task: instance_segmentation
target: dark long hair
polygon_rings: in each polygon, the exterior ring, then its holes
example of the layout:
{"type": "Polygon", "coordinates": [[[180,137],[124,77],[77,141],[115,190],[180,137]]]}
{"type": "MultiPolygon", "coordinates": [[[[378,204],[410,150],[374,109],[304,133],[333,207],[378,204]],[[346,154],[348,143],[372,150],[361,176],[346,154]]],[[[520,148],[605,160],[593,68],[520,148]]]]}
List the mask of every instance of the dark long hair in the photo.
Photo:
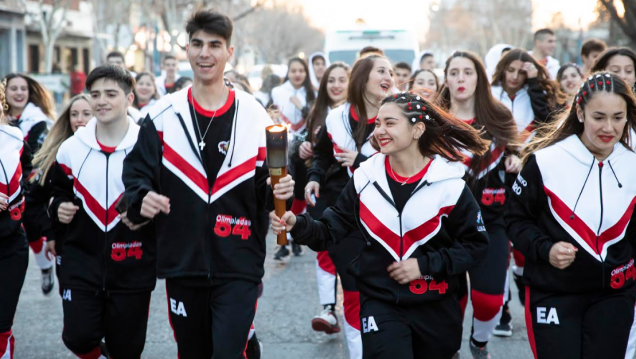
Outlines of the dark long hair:
{"type": "Polygon", "coordinates": [[[350,70],[349,66],[343,62],[335,62],[326,69],[320,83],[316,100],[308,117],[307,127],[308,131],[307,136],[307,141],[312,141],[314,136],[314,130],[320,126],[323,126],[328,113],[328,109],[334,105],[334,101],[331,99],[327,90],[328,79],[330,74],[334,69],[339,68],[344,69],[348,77],[350,70]]]}
{"type": "MultiPolygon", "coordinates": [[[[499,146],[507,146],[514,150],[518,144],[518,132],[516,123],[511,112],[500,102],[493,97],[485,68],[478,56],[470,52],[458,51],[446,60],[444,72],[446,78],[448,78],[448,72],[451,61],[456,58],[465,58],[471,61],[474,65],[477,76],[476,88],[473,96],[475,97],[474,108],[476,118],[474,127],[486,130],[482,134],[486,139],[493,140],[499,146]]],[[[440,107],[447,111],[451,108],[452,100],[448,86],[444,84],[437,101],[440,107]]],[[[488,151],[482,156],[473,156],[470,167],[476,174],[478,169],[483,161],[489,161],[491,153],[488,151]]]]}
{"type": "MultiPolygon", "coordinates": [[[[27,75],[15,73],[10,73],[5,76],[6,86],[8,88],[11,80],[18,77],[23,79],[27,82],[29,94],[28,101],[39,107],[46,116],[51,120],[55,118],[54,107],[50,93],[38,82],[29,76],[27,75]]],[[[7,112],[11,111],[11,108],[10,104],[7,112]]]]}
{"type": "Polygon", "coordinates": [[[540,86],[546,93],[548,105],[551,109],[555,109],[557,105],[561,105],[565,103],[568,97],[560,90],[560,86],[555,81],[551,80],[549,74],[544,66],[539,63],[524,49],[515,48],[506,53],[496,66],[495,72],[493,75],[491,85],[498,85],[505,86],[505,76],[508,68],[512,62],[519,60],[522,62],[530,62],[537,68],[538,72],[537,78],[540,86]]]}
{"type": "Polygon", "coordinates": [[[304,80],[302,85],[306,92],[306,106],[311,106],[311,104],[315,99],[315,95],[309,74],[309,68],[306,61],[298,57],[293,57],[295,58],[290,59],[288,63],[288,71],[285,78],[285,82],[289,80],[289,70],[294,62],[300,63],[303,67],[306,74],[305,80],[304,80]]]}
{"type": "MultiPolygon", "coordinates": [[[[603,52],[596,60],[590,72],[608,71],[606,69],[611,58],[618,55],[622,55],[631,58],[635,67],[636,67],[636,53],[632,50],[628,48],[624,47],[612,47],[603,52]]],[[[636,82],[635,84],[629,84],[632,89],[636,86],[636,82]]]]}
{"type": "MultiPolygon", "coordinates": [[[[418,146],[421,153],[424,157],[438,155],[450,161],[462,161],[464,157],[461,150],[465,150],[477,155],[482,155],[488,150],[490,141],[482,139],[478,130],[451,115],[442,109],[417,94],[407,92],[386,97],[382,100],[381,105],[392,103],[399,106],[410,125],[423,121],[426,129],[418,141],[418,146]],[[411,119],[416,119],[415,123],[411,119]]],[[[370,142],[376,150],[380,151],[380,146],[373,136],[370,142]]]]}
{"type": "Polygon", "coordinates": [[[386,59],[386,57],[376,54],[372,54],[361,58],[355,62],[351,72],[347,95],[347,100],[357,114],[360,122],[352,135],[359,152],[366,141],[367,137],[367,132],[365,124],[368,117],[365,104],[366,94],[366,85],[376,60],[381,59],[386,59]]]}
{"type": "Polygon", "coordinates": [[[560,119],[546,124],[542,126],[542,131],[538,131],[536,137],[526,146],[522,152],[522,160],[525,163],[531,154],[539,150],[552,145],[574,134],[580,136],[584,130],[584,123],[580,122],[578,118],[577,110],[579,105],[584,112],[586,106],[595,95],[602,92],[606,92],[613,93],[620,96],[625,100],[627,109],[627,120],[621,137],[619,141],[621,144],[631,151],[629,144],[630,129],[636,128],[636,100],[630,86],[622,79],[618,76],[607,72],[598,72],[592,74],[583,84],[576,96],[573,105],[569,111],[564,113],[560,119]]]}

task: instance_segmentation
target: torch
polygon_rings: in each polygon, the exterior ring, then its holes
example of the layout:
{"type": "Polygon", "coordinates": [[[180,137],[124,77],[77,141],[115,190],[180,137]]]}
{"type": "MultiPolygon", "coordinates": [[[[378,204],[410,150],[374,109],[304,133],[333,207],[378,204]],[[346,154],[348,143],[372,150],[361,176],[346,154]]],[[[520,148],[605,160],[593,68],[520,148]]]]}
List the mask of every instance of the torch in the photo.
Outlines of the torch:
{"type": "MultiPolygon", "coordinates": [[[[272,188],[284,177],[287,175],[288,158],[288,143],[287,128],[282,125],[273,125],[266,128],[266,140],[267,160],[271,181],[272,188]]],[[[278,217],[282,217],[286,211],[286,201],[274,198],[275,212],[278,217]]],[[[285,229],[277,237],[277,245],[285,245],[288,243],[285,229]]]]}

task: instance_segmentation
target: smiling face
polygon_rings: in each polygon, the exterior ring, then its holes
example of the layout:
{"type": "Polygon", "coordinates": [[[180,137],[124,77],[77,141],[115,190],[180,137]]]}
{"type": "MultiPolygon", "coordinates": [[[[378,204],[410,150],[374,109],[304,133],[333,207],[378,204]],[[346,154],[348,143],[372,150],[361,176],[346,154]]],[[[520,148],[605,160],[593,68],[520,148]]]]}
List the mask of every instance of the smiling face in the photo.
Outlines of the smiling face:
{"type": "Polygon", "coordinates": [[[449,62],[446,78],[446,82],[452,99],[456,101],[465,101],[473,97],[477,86],[478,76],[475,68],[475,64],[469,59],[464,57],[455,57],[449,62]]]}
{"type": "Polygon", "coordinates": [[[387,155],[392,155],[405,150],[412,150],[413,146],[417,147],[419,142],[415,138],[421,136],[425,130],[425,126],[422,122],[418,122],[414,125],[410,124],[399,106],[394,103],[387,103],[380,107],[376,121],[373,135],[380,148],[381,153],[387,155]]]}
{"type": "Polygon", "coordinates": [[[556,35],[545,34],[540,38],[535,41],[535,47],[545,56],[550,56],[554,55],[554,53],[556,46],[556,35]]]}
{"type": "Polygon", "coordinates": [[[521,69],[523,65],[523,62],[519,60],[513,60],[507,68],[504,75],[505,79],[505,90],[509,92],[515,92],[521,89],[525,84],[527,77],[527,75],[525,71],[521,69]]]}
{"type": "Polygon", "coordinates": [[[435,75],[428,71],[420,71],[414,79],[413,90],[424,89],[431,90],[421,93],[425,98],[429,98],[438,90],[435,75]]]}
{"type": "Polygon", "coordinates": [[[150,76],[144,75],[136,83],[136,88],[135,86],[136,93],[138,97],[138,102],[142,104],[147,104],[155,93],[155,86],[150,76]]]}
{"type": "Polygon", "coordinates": [[[127,113],[127,108],[132,105],[134,95],[130,93],[126,95],[123,90],[119,86],[116,81],[105,78],[100,78],[93,83],[89,92],[90,96],[90,102],[93,113],[99,122],[106,125],[114,123],[126,117],[127,113]]]}
{"type": "Polygon", "coordinates": [[[202,30],[198,30],[192,34],[189,44],[186,45],[186,53],[194,74],[194,82],[213,83],[223,79],[223,74],[227,61],[233,56],[234,46],[227,47],[227,42],[222,36],[214,34],[207,33],[202,30]]]}
{"type": "Polygon", "coordinates": [[[327,81],[327,92],[331,101],[335,104],[339,103],[345,100],[347,95],[347,90],[349,79],[346,71],[343,68],[337,67],[333,68],[329,74],[327,81]]]}
{"type": "Polygon", "coordinates": [[[6,90],[6,99],[10,109],[11,114],[14,116],[19,115],[26,106],[28,102],[29,94],[29,90],[27,81],[21,77],[14,77],[7,83],[6,90]]]}
{"type": "Polygon", "coordinates": [[[304,67],[301,63],[297,61],[292,61],[289,67],[288,73],[288,77],[293,87],[297,89],[303,86],[303,84],[307,76],[307,74],[304,67]]]}
{"type": "Polygon", "coordinates": [[[89,102],[83,99],[78,99],[71,105],[70,110],[70,118],[69,118],[72,131],[75,133],[79,127],[84,127],[93,116],[89,102]]]}
{"type": "Polygon", "coordinates": [[[605,70],[618,76],[624,80],[630,87],[634,85],[636,81],[635,66],[634,62],[630,57],[622,55],[616,55],[609,59],[605,70]]]}
{"type": "Polygon", "coordinates": [[[165,70],[168,77],[173,77],[176,75],[177,69],[177,63],[176,59],[175,59],[169,58],[171,59],[165,59],[162,66],[164,70],[165,70]]]}
{"type": "Polygon", "coordinates": [[[560,83],[561,89],[569,95],[576,95],[582,80],[581,76],[578,72],[574,67],[568,67],[563,73],[560,83]]]}
{"type": "Polygon", "coordinates": [[[394,85],[393,72],[392,67],[386,58],[378,58],[374,60],[373,68],[370,73],[365,88],[365,93],[367,100],[375,104],[387,95],[394,85]]]}
{"type": "Polygon", "coordinates": [[[579,119],[583,119],[584,130],[580,137],[582,142],[593,154],[607,157],[612,151],[615,144],[621,139],[627,120],[627,105],[624,99],[619,95],[607,92],[595,93],[583,110],[578,106],[577,114],[579,119]]]}

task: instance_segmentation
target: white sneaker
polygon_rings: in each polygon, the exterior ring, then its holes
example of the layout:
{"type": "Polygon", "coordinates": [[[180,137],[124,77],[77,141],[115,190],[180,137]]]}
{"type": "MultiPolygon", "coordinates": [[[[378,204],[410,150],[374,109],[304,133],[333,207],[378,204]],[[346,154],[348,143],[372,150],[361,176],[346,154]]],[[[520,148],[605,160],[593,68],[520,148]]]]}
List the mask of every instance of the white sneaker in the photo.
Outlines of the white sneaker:
{"type": "Polygon", "coordinates": [[[333,311],[327,308],[318,315],[312,319],[312,327],[314,331],[325,332],[326,334],[330,334],[339,333],[341,330],[338,324],[337,318],[333,311]]]}

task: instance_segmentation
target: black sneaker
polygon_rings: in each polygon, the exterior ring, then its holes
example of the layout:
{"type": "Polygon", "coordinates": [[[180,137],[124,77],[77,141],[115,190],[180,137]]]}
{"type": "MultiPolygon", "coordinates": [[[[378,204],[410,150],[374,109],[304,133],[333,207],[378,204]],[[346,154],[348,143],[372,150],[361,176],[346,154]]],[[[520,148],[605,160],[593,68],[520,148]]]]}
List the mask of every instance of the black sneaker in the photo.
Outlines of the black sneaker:
{"type": "Polygon", "coordinates": [[[42,283],[41,288],[44,295],[49,295],[52,291],[54,287],[54,281],[52,276],[53,274],[53,270],[54,269],[50,268],[45,270],[41,270],[42,276],[42,283]]]}
{"type": "Polygon", "coordinates": [[[508,337],[512,336],[512,331],[513,327],[511,323],[512,319],[509,308],[507,302],[502,309],[502,315],[500,319],[499,323],[495,328],[493,332],[494,335],[500,337],[508,337]]]}
{"type": "Polygon", "coordinates": [[[526,286],[523,277],[513,273],[514,280],[517,286],[519,299],[522,305],[525,305],[525,290],[526,286]]]}
{"type": "Polygon", "coordinates": [[[280,246],[277,252],[275,253],[274,258],[275,260],[282,261],[288,257],[289,257],[290,253],[290,251],[288,250],[286,245],[282,245],[284,246],[280,246]]]}
{"type": "Polygon", "coordinates": [[[296,256],[300,256],[304,255],[304,252],[301,245],[292,242],[292,251],[295,257],[296,256]]]}
{"type": "Polygon", "coordinates": [[[262,348],[263,350],[262,343],[257,338],[256,334],[255,332],[251,339],[248,340],[247,346],[245,352],[246,355],[246,359],[260,359],[262,355],[262,348]]]}

